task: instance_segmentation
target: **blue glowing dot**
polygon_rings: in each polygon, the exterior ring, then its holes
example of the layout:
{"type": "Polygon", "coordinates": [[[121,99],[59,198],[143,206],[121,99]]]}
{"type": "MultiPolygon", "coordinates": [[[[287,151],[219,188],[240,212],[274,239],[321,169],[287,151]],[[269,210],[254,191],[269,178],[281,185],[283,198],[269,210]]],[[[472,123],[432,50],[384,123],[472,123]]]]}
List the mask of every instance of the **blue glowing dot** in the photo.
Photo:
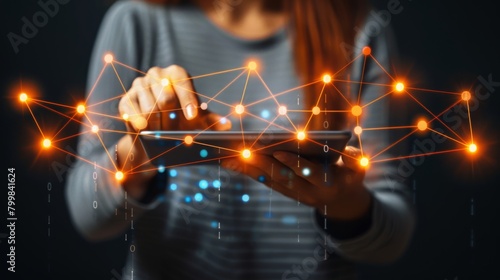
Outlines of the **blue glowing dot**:
{"type": "Polygon", "coordinates": [[[176,118],[176,114],[172,112],[172,113],[169,114],[170,119],[175,119],[176,118]]]}
{"type": "Polygon", "coordinates": [[[220,120],[221,125],[222,124],[225,124],[227,121],[228,120],[224,117],[223,116],[220,120]]]}
{"type": "Polygon", "coordinates": [[[218,226],[218,222],[216,221],[212,221],[211,224],[212,229],[213,228],[217,228],[218,226]]]}
{"type": "Polygon", "coordinates": [[[281,220],[282,223],[285,224],[289,225],[293,225],[297,223],[297,219],[296,217],[291,215],[286,215],[288,216],[283,216],[281,220]]]}
{"type": "Polygon", "coordinates": [[[208,151],[206,149],[202,149],[200,152],[200,156],[203,158],[207,157],[208,155],[208,151]]]}
{"type": "Polygon", "coordinates": [[[305,176],[309,176],[311,173],[310,169],[309,168],[305,168],[302,170],[302,174],[305,176]]]}
{"type": "Polygon", "coordinates": [[[186,196],[184,200],[185,200],[186,203],[190,203],[191,201],[191,197],[190,196],[186,196]]]}
{"type": "Polygon", "coordinates": [[[266,119],[269,118],[270,114],[271,113],[267,110],[263,110],[261,113],[261,117],[266,119]]]}
{"type": "Polygon", "coordinates": [[[212,182],[214,188],[220,188],[221,186],[221,182],[218,180],[214,180],[213,183],[212,182]]]}
{"type": "Polygon", "coordinates": [[[177,185],[174,183],[173,182],[170,186],[170,188],[173,192],[174,191],[177,189],[177,185]]]}
{"type": "Polygon", "coordinates": [[[261,182],[265,182],[265,180],[266,180],[264,175],[262,175],[258,177],[258,181],[261,182]]]}
{"type": "Polygon", "coordinates": [[[158,139],[162,136],[158,133],[156,133],[155,136],[156,139],[158,139]]]}
{"type": "Polygon", "coordinates": [[[199,183],[199,187],[202,189],[206,189],[208,186],[209,185],[207,180],[200,180],[199,183]]]}
{"type": "Polygon", "coordinates": [[[158,168],[158,172],[160,173],[164,173],[165,171],[165,166],[161,165],[159,165],[158,168]]]}
{"type": "Polygon", "coordinates": [[[178,173],[177,174],[177,170],[173,169],[172,168],[169,172],[170,176],[172,177],[176,177],[178,173]]]}
{"type": "Polygon", "coordinates": [[[199,202],[202,201],[203,197],[204,196],[200,193],[196,193],[194,196],[195,201],[199,202]]]}
{"type": "Polygon", "coordinates": [[[245,194],[243,195],[242,196],[242,201],[244,202],[248,202],[250,198],[249,195],[245,194]]]}

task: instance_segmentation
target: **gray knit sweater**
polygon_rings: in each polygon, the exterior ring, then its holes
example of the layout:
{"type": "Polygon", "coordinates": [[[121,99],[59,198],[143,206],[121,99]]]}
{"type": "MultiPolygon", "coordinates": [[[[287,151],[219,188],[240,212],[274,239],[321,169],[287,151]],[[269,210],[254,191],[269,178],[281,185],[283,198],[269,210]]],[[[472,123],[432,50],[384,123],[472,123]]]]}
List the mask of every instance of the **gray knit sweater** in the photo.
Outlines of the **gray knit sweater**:
{"type": "MultiPolygon", "coordinates": [[[[88,161],[79,160],[71,170],[66,187],[67,203],[76,228],[89,240],[119,238],[128,239],[130,251],[123,275],[124,279],[349,279],[356,277],[354,263],[375,263],[391,261],[401,255],[410,239],[414,224],[412,210],[405,197],[404,185],[389,178],[398,170],[389,162],[374,164],[367,173],[365,183],[374,196],[370,216],[361,221],[362,231],[350,236],[342,233],[357,225],[327,221],[326,231],[322,216],[310,207],[284,196],[256,181],[223,169],[216,165],[206,166],[201,165],[168,169],[160,174],[151,188],[155,190],[148,201],[135,201],[128,197],[109,170],[114,170],[113,164],[100,141],[91,132],[80,136],[78,153],[88,161]]],[[[299,86],[292,60],[291,44],[285,29],[263,40],[244,40],[233,36],[213,25],[198,8],[190,5],[167,7],[132,1],[119,1],[111,7],[102,24],[91,59],[88,86],[89,92],[104,67],[103,55],[110,50],[118,61],[145,72],[153,66],[166,67],[173,64],[181,65],[193,76],[240,67],[252,57],[260,61],[259,71],[273,94],[299,86]]],[[[93,111],[118,116],[117,99],[99,103],[125,93],[112,68],[106,67],[88,102],[93,111]]],[[[387,98],[366,107],[362,127],[388,127],[391,117],[387,98]]],[[[235,78],[239,71],[194,80],[195,90],[209,97],[214,95],[235,78]]],[[[385,35],[374,38],[359,38],[356,48],[368,44],[372,47],[374,56],[389,69],[388,43],[385,35]]],[[[367,153],[377,153],[391,141],[389,133],[367,133],[362,145],[367,153]]],[[[269,93],[258,79],[250,78],[244,104],[269,97],[269,93]]],[[[239,104],[245,78],[238,80],[216,98],[228,104],[239,104]]],[[[90,120],[104,130],[126,130],[120,120],[88,112],[90,120]]],[[[248,109],[254,115],[272,120],[277,113],[275,102],[270,99],[248,109]]],[[[363,81],[387,84],[388,76],[374,63],[367,63],[363,81]]],[[[279,96],[280,103],[287,104],[290,111],[302,108],[302,90],[279,96]]],[[[362,102],[367,102],[387,93],[388,88],[366,85],[363,89],[362,102]]],[[[141,74],[116,64],[116,69],[126,90],[130,87],[133,79],[141,74]]],[[[122,133],[104,132],[102,136],[104,144],[111,153],[122,133]]],[[[264,129],[268,124],[256,118],[244,118],[243,129],[264,129]]],[[[350,79],[359,81],[363,59],[349,67],[350,79]]],[[[213,101],[209,108],[223,115],[231,109],[213,101]]],[[[278,118],[278,125],[289,126],[289,120],[278,118]]],[[[239,120],[233,118],[234,129],[240,130],[239,120]]],[[[301,117],[289,114],[294,122],[301,117]]],[[[357,93],[357,83],[350,90],[357,93]]]]}

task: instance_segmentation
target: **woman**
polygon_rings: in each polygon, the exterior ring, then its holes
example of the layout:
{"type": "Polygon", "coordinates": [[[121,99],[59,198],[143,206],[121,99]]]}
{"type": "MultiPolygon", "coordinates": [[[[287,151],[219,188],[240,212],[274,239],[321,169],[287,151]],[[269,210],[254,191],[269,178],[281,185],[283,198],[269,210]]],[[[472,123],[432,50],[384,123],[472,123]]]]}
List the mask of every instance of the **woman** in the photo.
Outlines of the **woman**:
{"type": "MultiPolygon", "coordinates": [[[[374,55],[382,65],[388,66],[389,45],[384,34],[368,41],[353,34],[356,25],[364,23],[365,1],[197,1],[154,1],[159,3],[124,1],[114,4],[105,18],[97,39],[90,66],[89,87],[98,81],[87,101],[94,112],[111,115],[147,116],[151,111],[156,112],[148,121],[137,117],[126,121],[107,118],[100,114],[90,114],[84,125],[96,124],[110,131],[128,131],[133,133],[103,133],[102,142],[109,151],[117,151],[113,162],[94,134],[84,134],[79,141],[79,154],[90,162],[79,161],[72,170],[67,184],[67,199],[72,217],[78,230],[89,240],[100,240],[124,234],[131,240],[130,254],[123,274],[126,279],[308,279],[346,279],[356,277],[352,263],[387,263],[395,260],[404,252],[413,228],[413,216],[403,194],[403,186],[385,179],[394,169],[388,164],[373,165],[366,173],[356,164],[360,151],[353,147],[359,141],[353,141],[340,162],[324,169],[332,184],[331,188],[323,186],[323,176],[306,176],[296,169],[297,155],[286,153],[276,154],[272,157],[254,157],[245,163],[235,160],[221,162],[223,179],[217,167],[200,165],[170,169],[168,178],[154,166],[145,164],[141,172],[130,173],[120,182],[107,170],[129,170],[149,160],[140,143],[134,140],[134,133],[142,129],[183,130],[192,129],[241,130],[263,130],[269,125],[254,118],[238,119],[228,107],[216,102],[210,103],[208,110],[202,110],[199,91],[213,98],[235,75],[192,80],[188,77],[241,67],[251,59],[258,61],[258,70],[269,89],[276,93],[318,80],[323,74],[338,72],[338,79],[360,81],[376,84],[388,84],[388,77],[377,64],[359,60],[349,65],[352,58],[345,54],[345,46],[370,46],[374,55]],[[122,67],[106,67],[103,57],[109,51],[122,63],[148,73],[144,75],[122,67]],[[202,192],[203,206],[197,205],[193,195],[202,192]],[[219,199],[209,193],[215,188],[221,195],[219,199]],[[287,171],[273,176],[272,169],[287,171]],[[119,104],[105,101],[119,98],[119,104]],[[178,109],[173,117],[166,113],[178,109]],[[220,121],[226,114],[230,121],[220,121]],[[169,85],[158,82],[166,78],[169,85]]],[[[280,103],[291,105],[290,112],[310,109],[318,100],[323,84],[314,83],[280,99],[280,103]]],[[[270,96],[258,79],[249,79],[245,98],[228,92],[244,88],[241,83],[216,96],[226,104],[250,103],[270,96]]],[[[389,124],[389,108],[385,98],[366,108],[361,119],[362,127],[383,127],[389,124]]],[[[351,129],[352,125],[343,114],[321,114],[312,118],[311,128],[351,129]]],[[[359,83],[348,83],[336,90],[346,93],[353,92],[351,99],[356,100],[359,91],[361,103],[380,97],[384,90],[368,84],[359,89],[359,83]]],[[[390,135],[381,134],[362,140],[365,153],[375,152],[388,143],[390,135]]],[[[329,110],[346,109],[346,104],[332,87],[323,93],[329,98],[323,106],[329,110]]],[[[262,110],[277,111],[271,100],[252,107],[252,115],[261,115],[262,110]]],[[[304,126],[307,120],[304,114],[290,114],[290,122],[304,126]]],[[[302,161],[314,171],[324,170],[323,165],[302,161]]]]}

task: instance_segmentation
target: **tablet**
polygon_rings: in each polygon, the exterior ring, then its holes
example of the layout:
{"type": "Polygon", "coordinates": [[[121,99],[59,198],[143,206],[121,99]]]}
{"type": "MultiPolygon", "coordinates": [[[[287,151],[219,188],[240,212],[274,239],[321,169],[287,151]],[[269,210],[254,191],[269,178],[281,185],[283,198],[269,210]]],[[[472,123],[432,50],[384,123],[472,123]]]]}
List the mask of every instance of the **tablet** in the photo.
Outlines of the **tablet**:
{"type": "Polygon", "coordinates": [[[284,131],[141,131],[139,137],[152,163],[158,166],[171,167],[198,164],[217,164],[223,159],[238,157],[248,158],[255,154],[271,155],[276,151],[288,151],[308,160],[327,163],[336,162],[351,137],[351,131],[309,131],[297,133],[284,131]]]}

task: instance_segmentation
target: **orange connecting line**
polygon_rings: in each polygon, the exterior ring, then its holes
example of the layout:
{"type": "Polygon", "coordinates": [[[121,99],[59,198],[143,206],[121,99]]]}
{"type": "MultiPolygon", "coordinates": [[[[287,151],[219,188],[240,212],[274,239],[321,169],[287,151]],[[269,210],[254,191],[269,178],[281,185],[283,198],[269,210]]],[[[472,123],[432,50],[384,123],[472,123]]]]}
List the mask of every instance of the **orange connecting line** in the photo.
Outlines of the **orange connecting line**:
{"type": "MultiPolygon", "coordinates": [[[[185,88],[200,98],[208,99],[199,105],[199,109],[206,110],[210,102],[216,102],[228,108],[230,113],[220,120],[235,116],[239,121],[242,133],[242,150],[238,151],[229,147],[216,146],[198,141],[197,136],[211,128],[214,124],[197,133],[178,140],[179,144],[148,160],[137,165],[129,170],[120,170],[104,143],[101,133],[118,133],[132,135],[135,143],[140,133],[99,128],[95,123],[94,125],[88,115],[96,115],[106,118],[129,121],[130,115],[117,116],[90,110],[95,106],[111,102],[124,97],[127,91],[115,66],[119,66],[143,75],[148,74],[116,60],[110,52],[102,57],[105,63],[84,102],[74,105],[61,104],[32,98],[25,92],[20,93],[19,99],[28,109],[41,135],[42,149],[54,148],[91,164],[95,163],[56,146],[65,140],[89,133],[95,134],[112,163],[114,171],[96,165],[96,167],[115,174],[116,180],[122,180],[129,174],[152,171],[139,169],[159,157],[166,155],[179,146],[197,144],[233,152],[237,157],[250,158],[253,153],[277,144],[253,148],[259,139],[272,127],[295,133],[295,137],[282,142],[307,140],[322,146],[323,144],[307,137],[307,132],[312,118],[322,113],[346,113],[357,122],[353,132],[359,143],[361,154],[357,159],[363,168],[377,163],[408,158],[467,151],[471,153],[477,152],[478,147],[474,140],[469,102],[472,97],[469,91],[455,92],[409,87],[389,73],[372,54],[370,47],[365,47],[360,54],[332,75],[326,74],[314,81],[310,81],[299,86],[279,92],[273,93],[259,72],[259,64],[255,61],[249,61],[246,66],[209,73],[187,78],[191,80],[211,77],[232,72],[241,72],[220,90],[211,96],[185,88]],[[365,116],[367,108],[383,99],[390,98],[395,94],[406,96],[421,107],[431,117],[418,120],[416,124],[386,127],[360,127],[360,118],[365,116]],[[377,158],[415,133],[424,133],[428,131],[451,140],[462,147],[453,149],[420,154],[378,159],[377,158]],[[324,83],[313,107],[299,110],[288,109],[288,105],[279,103],[277,97],[297,91],[320,82],[324,83]],[[87,104],[107,67],[112,68],[124,94],[91,104],[87,104]],[[385,147],[377,147],[379,151],[370,151],[373,155],[367,155],[363,146],[364,132],[369,131],[375,133],[381,131],[411,129],[411,131],[385,147]],[[462,102],[467,106],[469,143],[440,118],[443,114],[462,102]],[[52,136],[47,136],[34,113],[31,105],[35,105],[43,109],[51,111],[67,119],[64,125],[52,136]],[[412,92],[426,92],[460,97],[443,111],[434,113],[412,94],[412,92]],[[247,93],[249,79],[253,74],[262,84],[270,96],[245,104],[243,99],[247,93]],[[267,125],[259,136],[247,145],[243,125],[243,118],[252,117],[267,125]],[[244,78],[245,82],[241,92],[240,103],[235,105],[218,100],[219,96],[238,80],[244,78]],[[369,59],[389,77],[390,84],[374,83],[365,81],[365,68],[369,59]],[[337,110],[321,109],[321,101],[327,99],[324,91],[328,89],[339,95],[349,107],[345,110],[337,110]],[[270,120],[247,111],[249,107],[260,104],[268,100],[274,100],[277,114],[270,120]],[[336,78],[344,70],[360,58],[363,66],[359,81],[354,81],[336,78]],[[373,86],[388,89],[385,93],[361,105],[361,95],[364,86],[373,86]],[[72,135],[59,137],[61,131],[74,122],[90,128],[72,135]],[[355,99],[350,100],[347,94],[339,89],[338,84],[356,84],[359,88],[355,99]],[[299,124],[293,122],[288,114],[298,112],[308,114],[305,125],[301,130],[299,124]],[[445,127],[449,134],[438,131],[430,126],[436,122],[445,127]],[[280,125],[276,122],[281,116],[289,121],[289,125],[280,125]],[[86,122],[76,116],[82,116],[86,122]]],[[[184,80],[172,81],[162,77],[151,77],[164,87],[184,80]]],[[[138,108],[134,108],[136,116],[144,116],[144,128],[153,113],[158,113],[152,111],[145,114],[140,114],[138,108]]],[[[175,108],[161,112],[166,113],[180,112],[183,108],[175,108]]],[[[206,159],[189,161],[182,165],[206,162],[206,159]]],[[[347,157],[352,157],[345,152],[328,149],[347,157]]],[[[132,150],[130,150],[124,164],[129,158],[132,150]]],[[[218,159],[229,158],[225,156],[218,159]]]]}

